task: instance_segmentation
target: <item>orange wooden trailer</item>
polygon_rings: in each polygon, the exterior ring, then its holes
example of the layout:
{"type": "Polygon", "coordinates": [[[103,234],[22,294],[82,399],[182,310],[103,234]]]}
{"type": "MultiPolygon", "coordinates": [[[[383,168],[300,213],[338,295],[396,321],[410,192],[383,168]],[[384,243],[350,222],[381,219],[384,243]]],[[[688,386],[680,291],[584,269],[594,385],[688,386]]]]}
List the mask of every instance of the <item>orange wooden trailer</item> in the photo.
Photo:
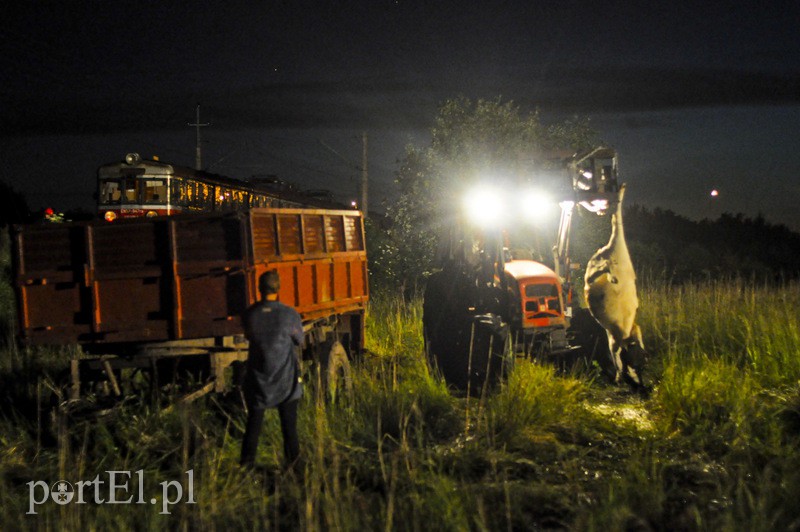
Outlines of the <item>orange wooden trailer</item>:
{"type": "Polygon", "coordinates": [[[61,224],[18,226],[14,228],[13,253],[18,310],[18,336],[22,345],[80,344],[86,353],[103,356],[73,360],[73,389],[81,383],[80,373],[116,370],[125,367],[143,368],[196,355],[207,358],[208,372],[218,390],[223,389],[222,370],[247,354],[239,316],[258,298],[257,278],[268,269],[278,270],[282,281],[279,300],[297,309],[303,319],[306,333],[304,357],[316,359],[331,373],[364,348],[364,315],[368,299],[368,279],[363,220],[359,211],[343,210],[258,208],[243,212],[61,224]]]}

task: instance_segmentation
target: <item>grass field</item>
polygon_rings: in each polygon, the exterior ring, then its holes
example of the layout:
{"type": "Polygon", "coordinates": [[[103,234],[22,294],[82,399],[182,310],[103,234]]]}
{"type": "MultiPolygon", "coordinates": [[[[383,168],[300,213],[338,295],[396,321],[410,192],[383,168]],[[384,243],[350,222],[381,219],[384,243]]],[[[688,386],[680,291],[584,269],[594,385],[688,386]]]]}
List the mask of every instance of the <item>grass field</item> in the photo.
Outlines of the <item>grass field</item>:
{"type": "Polygon", "coordinates": [[[283,472],[281,439],[276,412],[268,412],[256,473],[244,472],[237,464],[245,416],[238,396],[207,396],[194,403],[169,409],[145,395],[132,397],[103,416],[74,416],[53,424],[48,413],[54,378],[77,349],[18,350],[11,336],[12,298],[5,283],[0,288],[0,407],[0,530],[198,530],[519,530],[543,528],[586,530],[786,530],[800,529],[800,450],[800,286],[792,282],[776,287],[734,280],[697,285],[672,286],[663,282],[646,283],[641,289],[641,322],[650,354],[649,376],[656,384],[652,397],[646,401],[591,374],[559,374],[551,367],[520,361],[506,384],[491,396],[467,400],[450,394],[442,382],[430,375],[423,357],[420,301],[374,300],[370,306],[367,341],[371,354],[354,367],[353,393],[329,402],[317,392],[312,374],[299,410],[303,465],[297,473],[283,472]],[[34,500],[43,500],[45,488],[57,481],[105,480],[99,496],[108,500],[109,471],[131,471],[132,478],[117,476],[116,500],[133,499],[130,504],[97,504],[92,483],[86,489],[86,504],[45,502],[31,508],[30,482],[45,481],[34,487],[34,500]],[[176,501],[179,482],[183,492],[181,501],[165,508],[164,501],[176,501]]]}

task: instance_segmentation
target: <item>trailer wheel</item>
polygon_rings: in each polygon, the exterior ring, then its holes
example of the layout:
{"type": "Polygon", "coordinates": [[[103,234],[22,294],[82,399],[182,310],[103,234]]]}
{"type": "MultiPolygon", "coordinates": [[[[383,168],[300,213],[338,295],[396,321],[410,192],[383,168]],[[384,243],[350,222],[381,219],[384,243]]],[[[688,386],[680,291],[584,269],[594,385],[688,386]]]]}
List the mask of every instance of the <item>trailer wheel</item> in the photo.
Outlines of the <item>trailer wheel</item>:
{"type": "Polygon", "coordinates": [[[331,346],[322,362],[322,368],[324,383],[324,387],[327,397],[332,401],[336,401],[343,393],[350,397],[352,396],[352,374],[350,362],[346,351],[341,342],[335,341],[331,346]]]}

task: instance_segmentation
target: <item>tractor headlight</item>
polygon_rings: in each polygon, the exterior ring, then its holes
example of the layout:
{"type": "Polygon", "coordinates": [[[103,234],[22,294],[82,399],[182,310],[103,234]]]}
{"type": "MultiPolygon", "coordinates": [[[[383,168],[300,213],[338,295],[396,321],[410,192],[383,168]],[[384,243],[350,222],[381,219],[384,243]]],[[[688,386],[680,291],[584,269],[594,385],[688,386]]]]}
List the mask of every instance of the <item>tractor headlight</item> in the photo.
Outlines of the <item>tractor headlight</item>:
{"type": "Polygon", "coordinates": [[[539,190],[529,190],[520,195],[520,203],[517,205],[523,218],[530,222],[537,222],[545,220],[553,214],[553,209],[554,203],[551,197],[547,194],[539,190]]]}
{"type": "Polygon", "coordinates": [[[464,198],[463,206],[466,214],[471,221],[480,226],[495,226],[502,223],[505,209],[503,198],[501,194],[496,190],[490,187],[483,186],[469,191],[464,198]]]}

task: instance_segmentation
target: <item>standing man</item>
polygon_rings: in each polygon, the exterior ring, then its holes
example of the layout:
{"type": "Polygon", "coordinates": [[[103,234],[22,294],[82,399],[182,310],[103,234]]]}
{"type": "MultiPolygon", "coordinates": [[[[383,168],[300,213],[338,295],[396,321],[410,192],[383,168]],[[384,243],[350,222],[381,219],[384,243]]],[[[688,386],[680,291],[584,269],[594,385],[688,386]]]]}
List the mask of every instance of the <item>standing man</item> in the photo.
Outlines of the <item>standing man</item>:
{"type": "Polygon", "coordinates": [[[247,370],[243,387],[248,413],[247,424],[243,440],[240,464],[252,468],[255,462],[255,457],[266,408],[278,407],[286,459],[290,467],[295,463],[299,455],[299,444],[296,425],[298,400],[302,397],[302,385],[300,379],[299,363],[294,348],[302,342],[304,333],[300,316],[294,309],[277,301],[281,281],[276,270],[272,270],[260,275],[259,282],[261,300],[246,310],[243,316],[245,334],[249,342],[249,350],[246,366],[247,370]]]}

